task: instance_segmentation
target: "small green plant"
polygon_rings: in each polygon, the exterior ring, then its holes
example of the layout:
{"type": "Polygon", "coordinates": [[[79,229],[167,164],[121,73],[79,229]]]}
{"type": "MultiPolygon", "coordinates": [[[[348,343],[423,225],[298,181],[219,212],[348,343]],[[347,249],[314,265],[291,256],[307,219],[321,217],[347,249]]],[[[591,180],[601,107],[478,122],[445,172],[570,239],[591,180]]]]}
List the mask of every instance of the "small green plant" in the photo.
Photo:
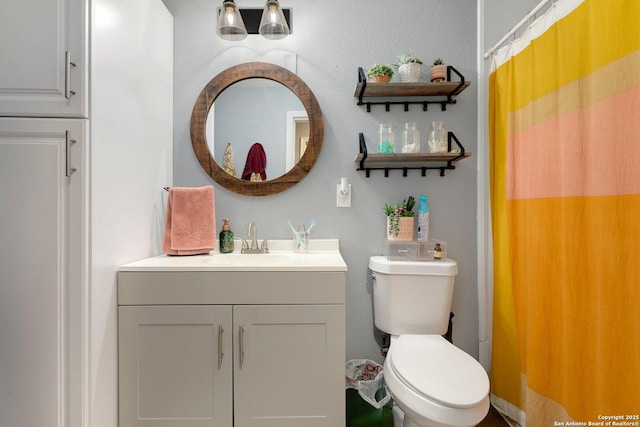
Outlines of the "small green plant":
{"type": "Polygon", "coordinates": [[[415,199],[413,196],[409,196],[409,197],[401,202],[394,205],[385,204],[384,210],[388,218],[389,226],[389,232],[394,236],[398,236],[399,232],[399,217],[413,217],[414,215],[413,209],[415,205],[415,199]]]}
{"type": "Polygon", "coordinates": [[[444,65],[444,63],[441,58],[437,58],[434,62],[433,64],[434,66],[437,65],[444,65]]]}
{"type": "Polygon", "coordinates": [[[393,65],[393,66],[396,70],[402,65],[412,63],[423,64],[423,61],[413,56],[411,53],[406,52],[397,56],[396,61],[393,65]]]}
{"type": "Polygon", "coordinates": [[[394,73],[390,66],[389,66],[385,64],[374,64],[369,69],[366,75],[370,78],[376,76],[388,75],[390,79],[391,79],[394,73]]]}

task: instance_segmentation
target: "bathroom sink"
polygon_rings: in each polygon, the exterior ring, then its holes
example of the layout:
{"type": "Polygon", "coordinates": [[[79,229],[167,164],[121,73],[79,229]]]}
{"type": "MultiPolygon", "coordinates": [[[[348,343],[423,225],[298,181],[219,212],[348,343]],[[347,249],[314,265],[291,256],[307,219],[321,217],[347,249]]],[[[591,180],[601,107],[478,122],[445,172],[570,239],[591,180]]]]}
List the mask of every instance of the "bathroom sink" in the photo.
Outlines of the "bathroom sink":
{"type": "Polygon", "coordinates": [[[293,261],[292,259],[293,253],[278,253],[256,254],[250,254],[232,253],[226,254],[214,253],[204,259],[204,263],[214,266],[262,267],[281,265],[284,265],[293,261]]]}
{"type": "Polygon", "coordinates": [[[224,254],[214,251],[207,255],[183,256],[173,256],[161,255],[120,266],[119,271],[347,271],[347,266],[339,251],[339,243],[337,239],[315,239],[310,242],[310,251],[306,253],[296,253],[292,251],[292,242],[288,240],[270,240],[269,245],[271,252],[266,254],[243,254],[238,250],[232,253],[224,254]]]}

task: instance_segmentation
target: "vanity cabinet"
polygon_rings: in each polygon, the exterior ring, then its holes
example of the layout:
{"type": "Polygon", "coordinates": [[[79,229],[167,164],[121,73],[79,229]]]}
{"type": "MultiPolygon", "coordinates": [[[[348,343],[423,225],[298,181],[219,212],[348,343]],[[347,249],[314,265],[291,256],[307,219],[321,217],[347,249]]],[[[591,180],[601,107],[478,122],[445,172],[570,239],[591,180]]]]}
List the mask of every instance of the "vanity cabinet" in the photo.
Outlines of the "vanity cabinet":
{"type": "Polygon", "coordinates": [[[231,426],[233,418],[231,351],[231,307],[214,306],[127,306],[119,308],[119,427],[147,426],[151,427],[171,425],[177,427],[231,426]]]}
{"type": "Polygon", "coordinates": [[[344,377],[345,343],[344,272],[125,272],[121,271],[118,278],[119,296],[119,427],[300,427],[322,427],[345,426],[344,377]]]}
{"type": "Polygon", "coordinates": [[[337,405],[337,398],[344,400],[344,306],[330,305],[250,305],[233,307],[234,335],[234,349],[239,351],[234,359],[234,418],[236,427],[319,427],[339,425],[344,422],[344,412],[340,411],[342,404],[337,405]],[[338,387],[338,372],[340,377],[340,387],[338,387]]]}

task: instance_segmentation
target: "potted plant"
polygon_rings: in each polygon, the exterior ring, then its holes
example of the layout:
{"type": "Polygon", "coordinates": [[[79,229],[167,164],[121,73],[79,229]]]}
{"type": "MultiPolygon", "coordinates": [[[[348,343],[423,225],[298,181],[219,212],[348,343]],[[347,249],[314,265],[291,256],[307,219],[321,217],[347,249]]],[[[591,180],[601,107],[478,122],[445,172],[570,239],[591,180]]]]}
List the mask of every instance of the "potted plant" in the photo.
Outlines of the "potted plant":
{"type": "Polygon", "coordinates": [[[390,66],[383,64],[375,64],[368,70],[367,74],[369,81],[373,83],[385,83],[389,82],[392,77],[394,73],[390,66]]]}
{"type": "Polygon", "coordinates": [[[443,62],[439,57],[434,62],[430,72],[430,76],[431,82],[442,82],[446,80],[446,68],[443,62]]]}
{"type": "Polygon", "coordinates": [[[423,61],[419,59],[414,57],[411,53],[403,53],[397,57],[395,62],[394,67],[398,72],[400,82],[406,82],[411,83],[420,81],[421,67],[423,61]]]}
{"type": "Polygon", "coordinates": [[[413,196],[410,196],[401,202],[394,205],[385,204],[384,210],[387,216],[387,239],[397,241],[409,241],[413,240],[414,222],[414,216],[413,209],[415,205],[415,200],[413,196]]]}

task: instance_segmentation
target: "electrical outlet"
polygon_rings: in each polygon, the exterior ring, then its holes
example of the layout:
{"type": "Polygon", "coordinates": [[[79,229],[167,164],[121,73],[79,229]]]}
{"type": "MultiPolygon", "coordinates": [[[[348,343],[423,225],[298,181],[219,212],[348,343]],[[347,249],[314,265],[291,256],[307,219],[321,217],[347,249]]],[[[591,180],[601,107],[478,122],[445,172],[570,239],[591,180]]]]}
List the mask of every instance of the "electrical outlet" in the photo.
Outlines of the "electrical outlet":
{"type": "Polygon", "coordinates": [[[348,184],[346,194],[343,194],[343,192],[341,192],[341,184],[337,184],[337,199],[336,206],[339,207],[351,207],[351,184],[348,184]]]}

